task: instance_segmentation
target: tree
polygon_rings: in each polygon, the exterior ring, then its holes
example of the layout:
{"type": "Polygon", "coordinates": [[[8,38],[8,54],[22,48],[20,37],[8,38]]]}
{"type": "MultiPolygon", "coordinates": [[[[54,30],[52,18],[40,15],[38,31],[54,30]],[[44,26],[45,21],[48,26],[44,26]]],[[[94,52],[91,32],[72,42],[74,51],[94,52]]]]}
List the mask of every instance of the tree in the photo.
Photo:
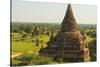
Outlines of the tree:
{"type": "Polygon", "coordinates": [[[37,37],[36,42],[36,46],[39,46],[39,39],[37,37]]]}
{"type": "Polygon", "coordinates": [[[33,31],[32,32],[32,36],[37,35],[39,35],[39,30],[37,26],[35,26],[33,31]]]}
{"type": "Polygon", "coordinates": [[[90,53],[91,61],[96,61],[96,39],[94,40],[90,43],[89,44],[90,53]]]}
{"type": "Polygon", "coordinates": [[[30,33],[32,29],[32,27],[31,26],[27,26],[24,31],[27,33],[30,33]]]}

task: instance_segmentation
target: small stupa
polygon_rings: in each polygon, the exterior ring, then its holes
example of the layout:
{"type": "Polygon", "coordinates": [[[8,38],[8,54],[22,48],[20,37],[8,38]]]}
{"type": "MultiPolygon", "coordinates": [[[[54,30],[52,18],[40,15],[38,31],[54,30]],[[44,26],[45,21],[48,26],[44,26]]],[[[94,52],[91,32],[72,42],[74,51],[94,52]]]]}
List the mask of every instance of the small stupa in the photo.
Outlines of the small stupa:
{"type": "Polygon", "coordinates": [[[67,10],[64,18],[62,23],[60,32],[58,32],[58,33],[54,38],[52,37],[48,43],[48,46],[45,48],[40,49],[39,54],[40,52],[40,55],[44,56],[48,56],[53,58],[54,60],[58,60],[59,62],[59,60],[71,62],[86,62],[90,61],[89,50],[87,46],[85,45],[87,45],[85,40],[84,38],[77,29],[77,27],[78,27],[74,16],[73,13],[71,6],[71,4],[68,4],[67,10]]]}

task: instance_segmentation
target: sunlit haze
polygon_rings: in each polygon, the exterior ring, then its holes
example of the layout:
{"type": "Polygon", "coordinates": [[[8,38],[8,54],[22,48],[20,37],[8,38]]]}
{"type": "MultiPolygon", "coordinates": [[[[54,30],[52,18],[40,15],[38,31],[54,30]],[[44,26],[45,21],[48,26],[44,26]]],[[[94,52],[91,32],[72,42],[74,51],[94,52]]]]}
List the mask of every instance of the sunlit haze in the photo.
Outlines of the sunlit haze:
{"type": "MultiPolygon", "coordinates": [[[[45,22],[50,23],[61,23],[64,17],[67,7],[67,4],[69,3],[58,3],[44,2],[28,1],[12,0],[12,22],[37,22],[41,23],[45,22]]],[[[78,24],[96,24],[97,9],[95,5],[81,5],[73,4],[72,7],[74,15],[78,24]]]]}

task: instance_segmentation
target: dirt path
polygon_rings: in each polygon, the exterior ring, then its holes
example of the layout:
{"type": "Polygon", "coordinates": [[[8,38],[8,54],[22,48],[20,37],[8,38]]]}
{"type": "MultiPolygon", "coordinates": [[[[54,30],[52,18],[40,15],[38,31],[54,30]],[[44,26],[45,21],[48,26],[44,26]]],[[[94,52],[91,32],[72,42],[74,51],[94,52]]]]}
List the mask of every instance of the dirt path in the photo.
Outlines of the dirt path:
{"type": "MultiPolygon", "coordinates": [[[[24,53],[16,53],[18,54],[13,54],[11,57],[12,59],[19,56],[23,54],[24,53]]],[[[33,53],[33,51],[29,51],[28,53],[33,53]]],[[[35,52],[34,51],[34,53],[35,53],[35,52]]],[[[36,51],[36,53],[37,53],[37,52],[36,51]]]]}
{"type": "MultiPolygon", "coordinates": [[[[18,54],[14,54],[10,57],[14,58],[23,54],[24,53],[16,53],[18,54]]],[[[34,53],[31,51],[29,51],[29,53],[34,53]]]]}
{"type": "Polygon", "coordinates": [[[12,58],[14,58],[18,56],[22,55],[22,53],[20,53],[12,55],[12,58]]]}

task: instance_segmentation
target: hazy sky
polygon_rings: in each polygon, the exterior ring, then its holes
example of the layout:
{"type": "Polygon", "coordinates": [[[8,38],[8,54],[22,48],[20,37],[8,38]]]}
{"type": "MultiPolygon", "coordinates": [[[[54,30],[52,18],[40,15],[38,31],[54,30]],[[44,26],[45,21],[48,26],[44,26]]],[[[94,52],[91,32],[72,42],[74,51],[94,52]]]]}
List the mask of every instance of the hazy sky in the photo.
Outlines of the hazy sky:
{"type": "MultiPolygon", "coordinates": [[[[61,23],[63,19],[67,8],[67,4],[65,3],[56,3],[42,2],[24,1],[16,0],[12,0],[12,21],[17,22],[41,22],[56,23],[61,23]]],[[[72,10],[73,8],[74,15],[76,19],[77,23],[86,24],[96,24],[96,20],[97,16],[96,18],[97,9],[95,5],[72,5],[72,10]]]]}

